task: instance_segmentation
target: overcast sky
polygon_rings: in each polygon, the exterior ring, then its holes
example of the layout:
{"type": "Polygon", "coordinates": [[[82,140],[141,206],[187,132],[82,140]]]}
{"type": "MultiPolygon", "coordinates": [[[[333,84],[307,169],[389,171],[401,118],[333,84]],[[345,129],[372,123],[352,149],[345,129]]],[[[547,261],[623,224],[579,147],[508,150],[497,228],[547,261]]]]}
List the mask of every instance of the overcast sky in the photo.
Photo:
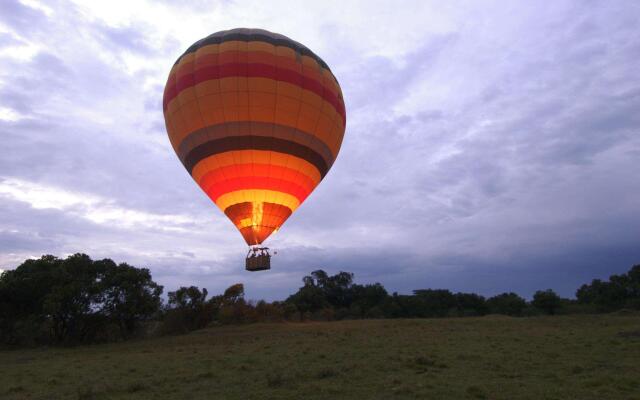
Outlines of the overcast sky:
{"type": "Polygon", "coordinates": [[[432,287],[492,294],[513,290],[528,297],[537,289],[552,288],[569,297],[581,283],[627,271],[640,257],[640,1],[472,1],[468,2],[310,1],[301,2],[229,1],[0,1],[0,269],[14,268],[27,258],[49,253],[62,257],[76,252],[150,268],[155,279],[170,291],[181,285],[198,285],[216,294],[235,282],[244,282],[248,298],[281,299],[301,286],[301,277],[316,269],[353,271],[359,283],[379,281],[393,292],[432,287]],[[188,176],[169,144],[162,114],[162,91],[172,63],[193,42],[211,33],[237,27],[261,28],[283,34],[308,46],[328,63],[341,84],[347,108],[347,127],[341,153],[325,180],[267,244],[277,251],[271,272],[244,272],[245,242],[235,228],[188,176]]]}

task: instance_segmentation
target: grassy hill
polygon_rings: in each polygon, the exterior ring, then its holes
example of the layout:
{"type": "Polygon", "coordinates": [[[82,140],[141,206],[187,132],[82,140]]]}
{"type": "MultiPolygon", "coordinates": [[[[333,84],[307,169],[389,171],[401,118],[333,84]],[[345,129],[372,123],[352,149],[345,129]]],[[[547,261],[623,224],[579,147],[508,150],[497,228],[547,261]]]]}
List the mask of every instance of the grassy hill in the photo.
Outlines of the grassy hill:
{"type": "Polygon", "coordinates": [[[640,399],[640,317],[636,315],[593,315],[526,318],[495,316],[462,319],[374,320],[309,323],[262,324],[216,327],[180,336],[87,347],[0,351],[0,398],[7,399],[357,399],[623,399],[640,399]]]}

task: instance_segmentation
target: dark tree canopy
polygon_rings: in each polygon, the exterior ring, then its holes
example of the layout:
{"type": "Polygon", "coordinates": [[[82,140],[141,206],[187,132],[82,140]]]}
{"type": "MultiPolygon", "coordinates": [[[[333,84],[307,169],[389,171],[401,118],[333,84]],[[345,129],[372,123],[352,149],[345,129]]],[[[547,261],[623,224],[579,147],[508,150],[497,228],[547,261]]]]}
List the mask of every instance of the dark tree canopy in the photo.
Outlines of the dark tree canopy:
{"type": "Polygon", "coordinates": [[[609,276],[609,281],[604,281],[597,279],[593,280],[590,284],[583,285],[577,290],[576,295],[578,302],[585,304],[591,304],[603,311],[610,311],[626,307],[631,308],[640,309],[640,265],[634,265],[627,274],[609,276]]]}
{"type": "Polygon", "coordinates": [[[228,304],[232,303],[236,303],[244,299],[244,285],[241,283],[237,283],[227,288],[224,293],[222,297],[223,302],[228,304]]]}
{"type": "Polygon", "coordinates": [[[524,310],[527,306],[526,300],[515,293],[510,292],[508,293],[503,293],[490,298],[487,301],[487,305],[491,313],[508,315],[513,316],[521,316],[524,310]]]}
{"type": "Polygon", "coordinates": [[[208,293],[206,288],[200,289],[194,285],[189,287],[181,287],[175,291],[168,293],[168,305],[164,319],[164,333],[171,334],[184,333],[193,330],[205,327],[213,319],[213,311],[209,302],[206,301],[208,293]]]}
{"type": "Polygon", "coordinates": [[[204,304],[208,293],[207,289],[203,287],[202,292],[197,286],[192,286],[188,287],[180,287],[178,290],[168,293],[168,303],[170,308],[194,309],[198,308],[204,304]]]}
{"type": "Polygon", "coordinates": [[[550,315],[554,315],[557,311],[562,305],[562,299],[551,289],[537,291],[534,295],[532,305],[550,315]]]}
{"type": "Polygon", "coordinates": [[[139,322],[149,318],[161,308],[161,297],[163,287],[154,282],[148,269],[137,268],[124,263],[117,265],[110,260],[104,260],[106,272],[101,283],[105,312],[117,322],[123,335],[131,335],[137,327],[139,322]]]}
{"type": "Polygon", "coordinates": [[[75,254],[63,259],[48,255],[36,260],[28,260],[13,270],[7,271],[0,276],[0,308],[3,318],[0,322],[0,334],[5,343],[36,342],[73,343],[106,340],[111,331],[110,326],[116,326],[121,337],[126,337],[132,333],[140,322],[154,315],[160,308],[162,287],[153,282],[148,269],[139,269],[126,264],[116,264],[110,259],[94,261],[86,254],[75,254]],[[25,331],[32,333],[25,336],[25,331]]]}
{"type": "Polygon", "coordinates": [[[634,265],[628,273],[610,276],[607,281],[597,279],[580,287],[576,294],[577,300],[562,299],[551,289],[537,291],[530,303],[512,291],[487,298],[474,293],[455,293],[445,289],[417,289],[410,295],[390,294],[380,283],[356,284],[352,273],[342,271],[332,276],[323,270],[316,270],[302,279],[303,285],[283,302],[246,301],[243,283],[232,284],[221,294],[209,298],[207,289],[194,286],[182,287],[168,293],[167,303],[163,306],[161,295],[164,288],[154,282],[149,270],[124,263],[118,264],[109,259],[95,260],[84,254],[74,254],[62,260],[46,254],[39,259],[27,260],[15,269],[0,274],[0,344],[64,344],[91,343],[126,339],[142,332],[155,331],[166,334],[178,334],[216,324],[246,323],[260,321],[281,321],[328,320],[352,318],[423,318],[480,316],[493,313],[515,316],[577,312],[614,311],[625,307],[640,309],[640,265],[634,265]]]}

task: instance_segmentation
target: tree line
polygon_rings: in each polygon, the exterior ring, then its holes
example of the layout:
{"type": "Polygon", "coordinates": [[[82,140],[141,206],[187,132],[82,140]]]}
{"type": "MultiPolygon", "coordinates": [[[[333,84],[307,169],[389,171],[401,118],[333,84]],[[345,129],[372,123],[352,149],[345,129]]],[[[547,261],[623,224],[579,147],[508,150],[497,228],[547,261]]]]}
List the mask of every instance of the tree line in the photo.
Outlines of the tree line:
{"type": "Polygon", "coordinates": [[[544,314],[609,312],[626,308],[640,310],[640,265],[634,265],[628,273],[611,276],[608,281],[596,280],[581,286],[576,293],[576,299],[563,299],[550,289],[537,291],[529,302],[514,292],[503,293],[489,298],[473,293],[454,292],[444,289],[419,289],[408,295],[388,292],[380,283],[356,284],[352,273],[340,272],[332,276],[320,269],[303,278],[303,286],[283,301],[246,301],[242,283],[234,284],[219,295],[209,297],[207,289],[190,286],[168,292],[166,302],[162,299],[163,287],[154,282],[148,269],[135,267],[125,263],[117,264],[110,259],[94,260],[84,254],[76,254],[63,259],[48,255],[26,261],[13,270],[6,271],[0,275],[0,345],[18,345],[99,343],[166,334],[180,334],[215,324],[374,318],[431,318],[477,316],[500,314],[518,317],[544,314]]]}

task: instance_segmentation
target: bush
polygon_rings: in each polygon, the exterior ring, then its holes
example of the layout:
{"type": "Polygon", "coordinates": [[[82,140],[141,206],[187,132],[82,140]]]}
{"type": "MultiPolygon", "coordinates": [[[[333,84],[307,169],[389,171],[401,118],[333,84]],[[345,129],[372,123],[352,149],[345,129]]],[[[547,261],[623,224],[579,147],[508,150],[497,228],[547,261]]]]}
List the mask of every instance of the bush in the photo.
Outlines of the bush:
{"type": "Polygon", "coordinates": [[[311,319],[315,321],[330,321],[334,320],[335,313],[333,309],[328,307],[327,307],[313,313],[313,314],[311,319]]]}
{"type": "Polygon", "coordinates": [[[160,328],[160,334],[165,335],[172,335],[183,334],[189,332],[191,327],[190,319],[188,315],[188,311],[183,309],[171,309],[166,312],[162,320],[160,328]]]}
{"type": "Polygon", "coordinates": [[[284,312],[283,308],[279,303],[275,302],[271,304],[261,299],[255,306],[255,312],[257,321],[262,322],[280,322],[284,320],[284,312]]]}
{"type": "Polygon", "coordinates": [[[48,343],[49,337],[49,330],[46,322],[43,322],[42,319],[36,316],[29,316],[25,318],[14,322],[12,327],[3,338],[3,342],[6,344],[13,345],[34,346],[48,343]]]}
{"type": "Polygon", "coordinates": [[[233,304],[225,305],[220,308],[218,314],[218,319],[221,324],[234,324],[256,322],[258,321],[258,315],[254,307],[242,301],[233,304]]]}
{"type": "Polygon", "coordinates": [[[284,318],[287,320],[292,321],[300,321],[300,314],[295,304],[287,302],[283,302],[281,306],[284,318]]]}
{"type": "Polygon", "coordinates": [[[365,316],[367,318],[378,319],[385,318],[385,316],[384,312],[382,308],[378,306],[375,306],[366,311],[365,316]]]}

